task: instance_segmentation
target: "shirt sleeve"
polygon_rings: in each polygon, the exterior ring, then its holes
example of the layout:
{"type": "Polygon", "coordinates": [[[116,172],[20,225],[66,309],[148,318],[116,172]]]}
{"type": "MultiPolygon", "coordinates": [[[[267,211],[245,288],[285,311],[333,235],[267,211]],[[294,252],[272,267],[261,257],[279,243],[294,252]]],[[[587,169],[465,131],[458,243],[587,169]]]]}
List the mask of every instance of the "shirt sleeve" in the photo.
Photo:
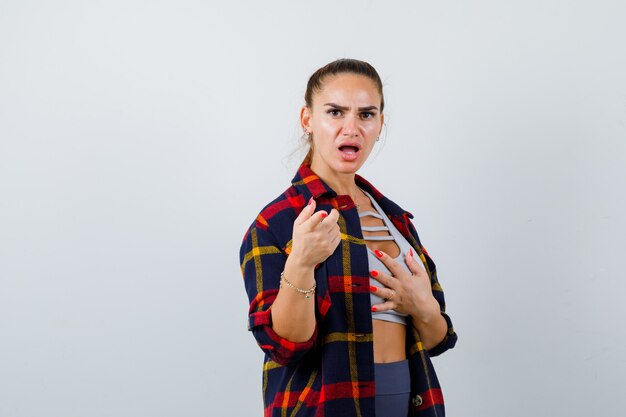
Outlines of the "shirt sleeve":
{"type": "Polygon", "coordinates": [[[421,260],[427,265],[431,281],[431,285],[434,297],[439,302],[441,313],[447,324],[447,331],[443,340],[437,345],[432,348],[428,351],[429,356],[437,356],[454,347],[458,337],[453,327],[452,322],[449,316],[446,312],[446,305],[443,290],[438,280],[435,265],[425,248],[421,245],[421,256],[425,257],[421,260]]]}
{"type": "Polygon", "coordinates": [[[280,275],[283,270],[287,257],[285,250],[279,246],[270,230],[252,225],[245,235],[240,251],[240,263],[246,290],[250,304],[248,328],[252,333],[263,352],[272,360],[283,365],[288,365],[298,362],[314,345],[318,334],[317,323],[313,334],[309,340],[304,342],[293,342],[278,335],[272,328],[271,307],[278,293],[280,282],[280,275]]]}

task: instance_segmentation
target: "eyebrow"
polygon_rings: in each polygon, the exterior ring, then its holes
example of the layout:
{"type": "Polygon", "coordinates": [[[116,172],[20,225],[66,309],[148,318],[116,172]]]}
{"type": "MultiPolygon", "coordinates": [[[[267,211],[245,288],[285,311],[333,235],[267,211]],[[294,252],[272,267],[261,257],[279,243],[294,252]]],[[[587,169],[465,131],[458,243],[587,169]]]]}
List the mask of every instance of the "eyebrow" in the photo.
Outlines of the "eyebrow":
{"type": "MultiPolygon", "coordinates": [[[[323,105],[328,106],[330,106],[344,111],[349,110],[349,107],[343,106],[338,105],[334,103],[326,103],[323,105]]],[[[363,107],[359,107],[358,110],[361,111],[377,110],[379,109],[375,106],[367,106],[363,107]]]]}

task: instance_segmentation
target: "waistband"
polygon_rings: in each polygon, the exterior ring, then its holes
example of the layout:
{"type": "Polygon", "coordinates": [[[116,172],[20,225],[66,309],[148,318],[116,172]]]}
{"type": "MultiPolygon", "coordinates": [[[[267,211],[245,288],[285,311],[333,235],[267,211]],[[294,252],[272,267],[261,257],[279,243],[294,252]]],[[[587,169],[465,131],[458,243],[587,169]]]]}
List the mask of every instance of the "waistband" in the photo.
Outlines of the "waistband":
{"type": "Polygon", "coordinates": [[[410,375],[409,364],[408,359],[402,361],[387,363],[374,363],[375,371],[376,395],[391,395],[405,393],[410,393],[410,375]]]}

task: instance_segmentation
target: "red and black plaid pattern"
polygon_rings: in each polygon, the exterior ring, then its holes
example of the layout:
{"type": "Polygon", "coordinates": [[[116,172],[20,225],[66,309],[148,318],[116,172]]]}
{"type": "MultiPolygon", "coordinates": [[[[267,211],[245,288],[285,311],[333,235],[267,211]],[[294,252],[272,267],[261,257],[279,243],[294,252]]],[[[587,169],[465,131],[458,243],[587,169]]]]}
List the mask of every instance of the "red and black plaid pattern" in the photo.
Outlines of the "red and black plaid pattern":
{"type": "MultiPolygon", "coordinates": [[[[375,391],[372,324],[367,253],[356,208],[350,197],[336,194],[304,163],[293,179],[291,187],[264,208],[245,234],[240,253],[241,267],[250,304],[249,327],[265,355],[263,370],[264,417],[304,416],[331,417],[374,417],[375,391]],[[317,320],[315,332],[308,342],[294,343],[279,336],[272,329],[270,310],[279,288],[280,275],[290,252],[293,222],[312,196],[316,201],[318,210],[340,210],[339,224],[342,240],[335,252],[315,269],[317,287],[315,299],[317,320]]],[[[448,324],[448,335],[439,345],[427,352],[423,348],[417,332],[411,325],[407,325],[407,351],[411,373],[411,416],[445,416],[440,386],[430,359],[453,347],[458,339],[445,309],[444,295],[437,279],[435,265],[420,242],[417,232],[410,220],[414,217],[384,196],[368,182],[357,175],[357,184],[372,195],[420,257],[430,276],[433,293],[441,307],[441,311],[448,324]]]]}

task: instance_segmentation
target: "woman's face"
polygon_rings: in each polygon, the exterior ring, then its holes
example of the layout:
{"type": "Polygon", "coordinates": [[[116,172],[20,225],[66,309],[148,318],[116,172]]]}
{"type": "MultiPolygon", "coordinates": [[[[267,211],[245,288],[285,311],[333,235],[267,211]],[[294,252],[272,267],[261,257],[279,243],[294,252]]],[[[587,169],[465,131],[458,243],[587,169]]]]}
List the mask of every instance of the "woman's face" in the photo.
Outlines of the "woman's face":
{"type": "Polygon", "coordinates": [[[342,173],[355,173],[364,163],[369,155],[382,128],[384,117],[380,111],[381,97],[373,81],[362,75],[346,73],[332,76],[324,80],[322,89],[313,96],[312,108],[303,107],[301,113],[302,126],[312,134],[313,150],[311,169],[322,177],[342,173]]]}

